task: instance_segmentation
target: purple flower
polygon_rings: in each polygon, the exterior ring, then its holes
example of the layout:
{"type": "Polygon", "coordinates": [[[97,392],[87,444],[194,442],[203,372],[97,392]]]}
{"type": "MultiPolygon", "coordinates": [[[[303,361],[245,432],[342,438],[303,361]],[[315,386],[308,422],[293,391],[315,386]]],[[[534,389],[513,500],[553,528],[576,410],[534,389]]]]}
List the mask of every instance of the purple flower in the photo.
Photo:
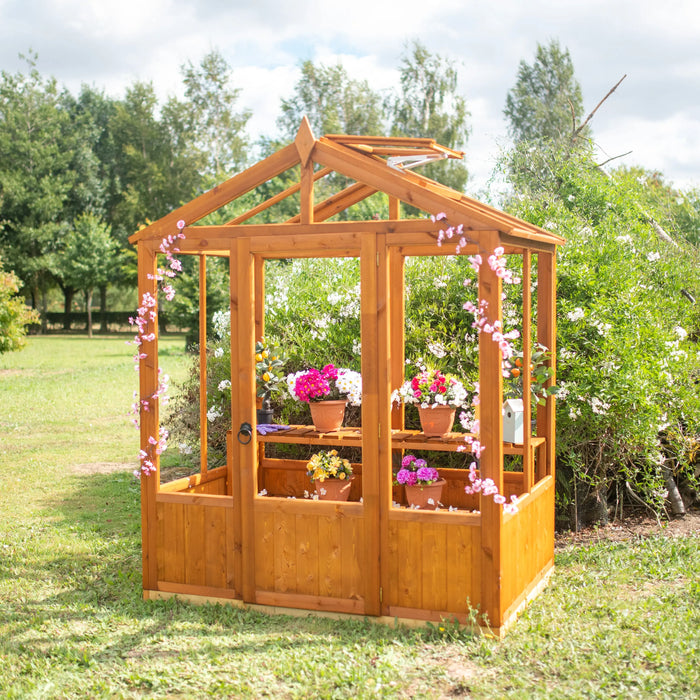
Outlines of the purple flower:
{"type": "Polygon", "coordinates": [[[433,468],[427,467],[421,467],[415,472],[417,480],[426,483],[436,481],[438,478],[438,472],[433,468]]]}
{"type": "Polygon", "coordinates": [[[402,467],[409,467],[416,459],[414,455],[409,454],[404,457],[401,463],[402,467]]]}
{"type": "Polygon", "coordinates": [[[397,474],[396,479],[399,484],[405,484],[407,483],[411,473],[408,469],[400,469],[397,474]]]}

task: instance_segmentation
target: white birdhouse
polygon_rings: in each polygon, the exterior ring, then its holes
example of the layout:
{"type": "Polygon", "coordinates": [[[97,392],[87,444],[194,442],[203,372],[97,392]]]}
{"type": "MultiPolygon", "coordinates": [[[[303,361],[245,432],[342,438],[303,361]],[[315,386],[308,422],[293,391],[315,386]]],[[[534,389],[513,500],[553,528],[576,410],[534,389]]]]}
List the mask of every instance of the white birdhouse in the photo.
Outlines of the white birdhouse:
{"type": "Polygon", "coordinates": [[[523,444],[524,440],[523,428],[524,422],[524,408],[522,399],[507,399],[503,405],[503,441],[518,444],[523,444]]]}

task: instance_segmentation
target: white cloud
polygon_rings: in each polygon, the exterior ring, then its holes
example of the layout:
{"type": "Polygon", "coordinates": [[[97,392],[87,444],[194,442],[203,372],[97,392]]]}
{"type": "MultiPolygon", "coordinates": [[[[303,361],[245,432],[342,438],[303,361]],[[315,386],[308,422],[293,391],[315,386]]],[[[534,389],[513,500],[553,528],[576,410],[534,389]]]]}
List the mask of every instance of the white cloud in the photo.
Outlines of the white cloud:
{"type": "Polygon", "coordinates": [[[419,38],[430,51],[449,55],[460,68],[460,86],[472,115],[467,160],[473,179],[470,191],[485,182],[506,136],[502,112],[506,95],[515,81],[520,60],[532,61],[537,44],[555,38],[571,52],[587,110],[592,108],[625,72],[628,77],[591,123],[598,143],[610,155],[634,151],[624,162],[660,170],[678,185],[700,180],[700,54],[697,50],[696,0],[668,0],[664,4],[647,0],[589,0],[585,3],[563,3],[559,0],[494,0],[488,4],[469,0],[406,0],[399,5],[393,0],[357,0],[353,3],[336,3],[325,0],[299,0],[294,3],[271,0],[121,0],[117,4],[100,0],[0,0],[0,69],[14,72],[25,68],[16,55],[32,49],[38,52],[40,72],[52,75],[75,92],[84,81],[117,96],[136,80],[153,81],[160,97],[182,92],[180,65],[189,60],[196,64],[209,49],[219,49],[232,67],[234,84],[242,89],[240,106],[254,110],[251,133],[273,135],[281,98],[291,95],[301,61],[308,59],[329,64],[341,61],[353,78],[366,79],[374,89],[388,89],[397,82],[401,54],[408,41],[419,38]]]}

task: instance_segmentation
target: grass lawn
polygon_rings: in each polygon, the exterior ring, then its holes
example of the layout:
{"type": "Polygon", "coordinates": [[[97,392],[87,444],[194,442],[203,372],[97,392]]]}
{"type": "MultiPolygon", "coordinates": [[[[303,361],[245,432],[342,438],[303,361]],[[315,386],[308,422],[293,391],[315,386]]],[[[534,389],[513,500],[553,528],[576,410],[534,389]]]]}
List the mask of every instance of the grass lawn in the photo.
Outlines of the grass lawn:
{"type": "MultiPolygon", "coordinates": [[[[700,697],[700,537],[697,532],[674,537],[667,532],[560,547],[551,584],[525,613],[503,642],[474,636],[448,626],[392,630],[361,619],[341,622],[311,617],[268,616],[221,606],[196,607],[175,601],[145,602],[141,599],[139,487],[133,476],[138,435],[127,419],[136,377],[125,337],[34,336],[25,350],[0,358],[0,698],[268,697],[273,698],[672,698],[700,697]]],[[[167,371],[174,379],[183,378],[187,364],[181,336],[161,341],[167,371]]]]}

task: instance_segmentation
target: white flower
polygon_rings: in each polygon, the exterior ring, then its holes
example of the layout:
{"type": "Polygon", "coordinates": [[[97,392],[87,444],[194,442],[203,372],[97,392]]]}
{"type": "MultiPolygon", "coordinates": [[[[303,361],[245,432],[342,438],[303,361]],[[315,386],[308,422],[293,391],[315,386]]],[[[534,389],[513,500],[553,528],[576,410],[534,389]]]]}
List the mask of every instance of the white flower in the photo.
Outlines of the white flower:
{"type": "Polygon", "coordinates": [[[212,406],[207,413],[207,418],[209,422],[212,422],[223,415],[218,406],[212,406]]]}
{"type": "Polygon", "coordinates": [[[661,256],[658,252],[651,252],[647,254],[647,260],[650,262],[654,262],[659,260],[661,256]]]}
{"type": "Polygon", "coordinates": [[[570,321],[575,322],[584,318],[585,314],[584,310],[580,307],[576,307],[573,311],[567,313],[567,317],[568,317],[570,321]]]}
{"type": "Polygon", "coordinates": [[[680,341],[682,341],[686,339],[688,334],[686,330],[679,326],[674,327],[674,331],[678,337],[680,341]]]}
{"type": "Polygon", "coordinates": [[[338,377],[336,381],[336,385],[341,393],[348,395],[348,399],[352,406],[357,406],[361,405],[362,393],[362,383],[361,374],[345,368],[338,368],[338,377]]]}
{"type": "Polygon", "coordinates": [[[223,338],[230,333],[230,311],[216,311],[212,317],[212,325],[215,333],[219,338],[223,338]]]}
{"type": "Polygon", "coordinates": [[[224,351],[223,347],[219,347],[215,349],[214,354],[215,358],[220,358],[224,355],[224,351]]]}
{"type": "Polygon", "coordinates": [[[442,358],[446,356],[447,352],[443,345],[437,341],[432,343],[429,342],[427,345],[428,349],[434,356],[438,358],[442,358]]]}
{"type": "Polygon", "coordinates": [[[186,443],[184,442],[183,442],[178,445],[179,453],[183,455],[187,455],[192,454],[192,447],[186,443]]]}
{"type": "Polygon", "coordinates": [[[610,404],[603,401],[597,397],[593,397],[590,402],[593,412],[600,415],[605,415],[610,408],[610,404]]]}
{"type": "Polygon", "coordinates": [[[224,391],[231,388],[231,384],[230,380],[226,379],[220,382],[218,386],[218,390],[223,392],[224,391]]]}

